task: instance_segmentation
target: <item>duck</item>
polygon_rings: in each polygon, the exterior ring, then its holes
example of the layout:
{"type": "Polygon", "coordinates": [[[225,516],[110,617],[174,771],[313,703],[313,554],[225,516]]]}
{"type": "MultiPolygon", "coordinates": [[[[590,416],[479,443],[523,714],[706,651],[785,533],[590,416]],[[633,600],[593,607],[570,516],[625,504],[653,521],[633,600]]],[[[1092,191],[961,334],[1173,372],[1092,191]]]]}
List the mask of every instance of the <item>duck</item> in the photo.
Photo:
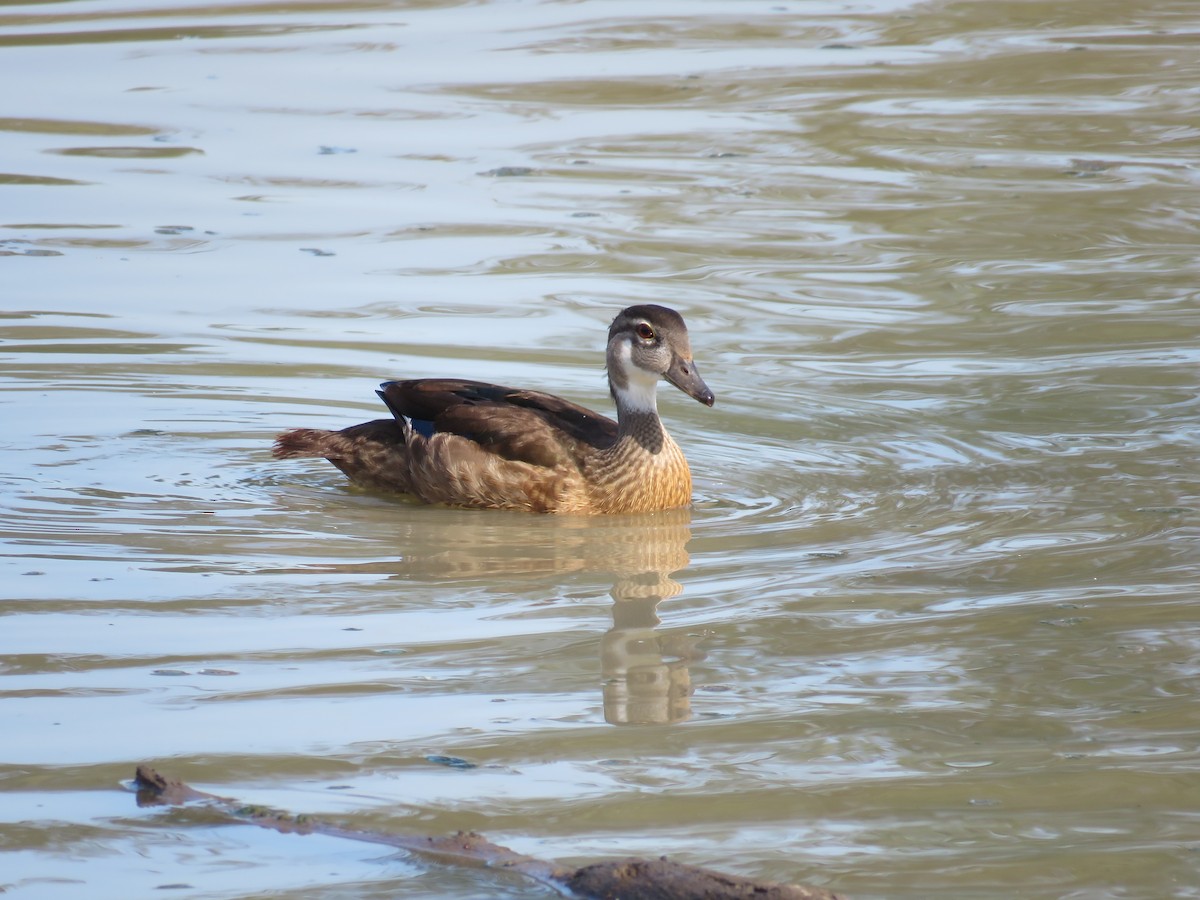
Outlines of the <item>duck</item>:
{"type": "Polygon", "coordinates": [[[376,392],[392,416],[333,431],[299,427],[276,436],[272,452],[275,459],[324,458],[344,473],[354,485],[374,491],[405,495],[427,504],[472,509],[496,509],[571,515],[611,515],[645,513],[688,506],[692,503],[692,480],[688,461],[663,424],[657,408],[657,386],[661,379],[710,408],[716,399],[695,366],[686,323],[678,312],[663,305],[641,304],[622,309],[608,329],[606,368],[609,390],[616,407],[616,420],[554,395],[471,380],[428,378],[383,382],[376,392]]]}

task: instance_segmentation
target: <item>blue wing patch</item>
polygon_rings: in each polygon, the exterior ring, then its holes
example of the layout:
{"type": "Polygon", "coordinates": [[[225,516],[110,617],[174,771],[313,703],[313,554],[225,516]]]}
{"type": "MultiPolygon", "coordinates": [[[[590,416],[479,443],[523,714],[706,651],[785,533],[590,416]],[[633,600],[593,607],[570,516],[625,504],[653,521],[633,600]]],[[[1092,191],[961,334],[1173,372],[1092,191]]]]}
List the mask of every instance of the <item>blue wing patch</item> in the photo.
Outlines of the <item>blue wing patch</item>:
{"type": "Polygon", "coordinates": [[[432,421],[413,418],[410,418],[410,424],[412,429],[423,436],[428,439],[432,437],[435,432],[434,424],[432,421]]]}

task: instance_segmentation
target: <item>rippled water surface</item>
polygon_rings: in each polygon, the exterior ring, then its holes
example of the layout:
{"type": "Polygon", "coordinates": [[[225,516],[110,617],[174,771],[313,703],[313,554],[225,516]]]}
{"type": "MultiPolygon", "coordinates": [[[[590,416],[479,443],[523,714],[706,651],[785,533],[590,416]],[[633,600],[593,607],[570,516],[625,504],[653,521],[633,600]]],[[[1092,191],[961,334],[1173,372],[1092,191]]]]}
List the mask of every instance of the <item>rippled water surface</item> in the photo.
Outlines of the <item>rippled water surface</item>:
{"type": "Polygon", "coordinates": [[[332,838],[277,835],[179,810],[138,809],[121,784],[142,760],[215,793],[415,835],[474,828],[513,848],[564,861],[659,853],[752,876],[826,886],[858,898],[1200,898],[1200,577],[1200,62],[1194,1],[779,2],[184,3],[72,0],[0,6],[0,416],[0,889],[13,898],[538,896],[540,888],[332,838]],[[679,308],[718,404],[710,410],[665,387],[659,405],[694,467],[696,506],[685,514],[587,521],[426,508],[350,489],[326,463],[270,460],[271,436],[288,426],[340,427],[382,415],[372,389],[383,378],[452,375],[544,388],[607,411],[603,334],[616,309],[641,300],[679,308]]]}

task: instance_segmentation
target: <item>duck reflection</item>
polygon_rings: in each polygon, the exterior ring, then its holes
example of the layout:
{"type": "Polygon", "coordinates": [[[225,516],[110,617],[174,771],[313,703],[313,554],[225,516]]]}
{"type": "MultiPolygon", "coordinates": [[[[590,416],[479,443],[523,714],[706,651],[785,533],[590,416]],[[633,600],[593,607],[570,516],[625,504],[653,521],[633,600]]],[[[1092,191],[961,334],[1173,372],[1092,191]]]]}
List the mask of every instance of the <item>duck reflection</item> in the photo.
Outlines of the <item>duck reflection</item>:
{"type": "Polygon", "coordinates": [[[688,664],[702,657],[694,639],[659,634],[658,603],[681,594],[683,587],[670,576],[688,566],[687,544],[691,536],[691,509],[685,508],[631,516],[538,518],[500,513],[484,517],[454,510],[423,510],[420,521],[401,522],[396,544],[409,550],[402,559],[320,567],[344,573],[385,572],[397,578],[462,579],[482,578],[494,584],[498,579],[577,573],[600,573],[612,576],[613,624],[599,642],[605,720],[613,725],[665,724],[683,721],[690,716],[691,683],[688,664]]]}
{"type": "Polygon", "coordinates": [[[613,598],[613,626],[601,639],[601,662],[604,679],[603,698],[605,720],[613,725],[668,724],[686,720],[690,714],[691,684],[689,662],[702,656],[694,640],[680,640],[657,633],[659,602],[682,593],[683,587],[669,575],[686,567],[689,561],[685,546],[690,538],[690,509],[666,512],[654,523],[629,524],[629,539],[644,542],[640,549],[616,555],[623,567],[613,572],[616,579],[610,594],[613,598]]]}
{"type": "Polygon", "coordinates": [[[688,662],[701,656],[695,646],[674,646],[670,638],[659,634],[655,629],[660,622],[655,610],[660,598],[643,597],[623,599],[616,596],[614,587],[613,627],[603,636],[601,644],[601,662],[604,679],[603,700],[605,721],[615,725],[668,724],[686,720],[690,714],[691,681],[688,662]]]}

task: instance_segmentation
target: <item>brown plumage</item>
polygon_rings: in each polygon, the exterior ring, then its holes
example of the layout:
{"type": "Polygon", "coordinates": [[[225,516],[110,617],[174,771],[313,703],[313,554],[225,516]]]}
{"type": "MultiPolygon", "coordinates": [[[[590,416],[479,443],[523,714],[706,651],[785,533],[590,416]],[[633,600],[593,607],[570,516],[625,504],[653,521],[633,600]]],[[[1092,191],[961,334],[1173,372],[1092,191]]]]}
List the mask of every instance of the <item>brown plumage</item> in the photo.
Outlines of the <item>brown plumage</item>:
{"type": "Polygon", "coordinates": [[[610,325],[606,358],[610,389],[617,406],[617,422],[551,394],[464,380],[428,379],[386,382],[377,392],[394,416],[335,431],[296,429],[279,435],[272,450],[276,458],[325,457],[357,484],[373,489],[410,495],[426,502],[472,508],[492,508],[572,514],[638,513],[684,506],[691,502],[691,474],[685,458],[660,421],[656,403],[656,384],[661,377],[709,407],[715,398],[694,367],[686,325],[676,311],[657,305],[638,305],[623,310],[610,325]]]}

